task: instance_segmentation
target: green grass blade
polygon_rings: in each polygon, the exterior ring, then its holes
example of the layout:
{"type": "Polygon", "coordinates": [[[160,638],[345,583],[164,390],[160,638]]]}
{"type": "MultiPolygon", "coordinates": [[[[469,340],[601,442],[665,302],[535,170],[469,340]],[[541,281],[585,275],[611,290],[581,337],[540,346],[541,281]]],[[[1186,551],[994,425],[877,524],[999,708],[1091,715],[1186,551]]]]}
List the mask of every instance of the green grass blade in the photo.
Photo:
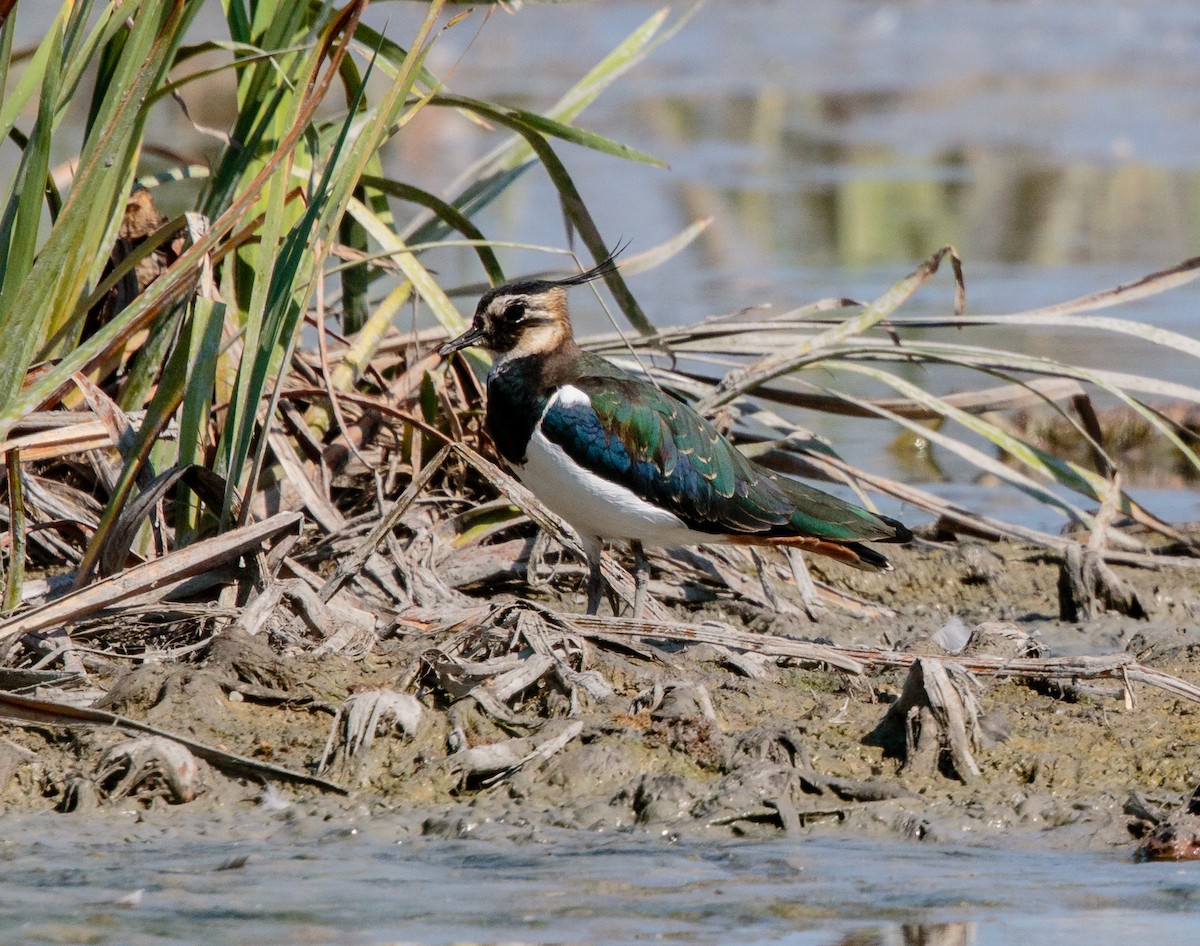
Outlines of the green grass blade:
{"type": "MultiPolygon", "coordinates": [[[[836,366],[839,371],[862,375],[884,383],[906,397],[989,441],[1033,471],[1047,479],[1065,486],[1099,502],[1107,492],[1107,482],[1099,474],[1076,467],[1045,452],[1002,430],[981,417],[959,409],[916,385],[888,372],[858,363],[843,361],[836,366]]],[[[1027,491],[1032,490],[1031,480],[1009,476],[1010,469],[954,439],[922,425],[915,425],[914,429],[968,459],[981,469],[1011,481],[1027,491]]],[[[1040,492],[1037,498],[1062,506],[1062,501],[1040,492]]]]}
{"type": "MultiPolygon", "coordinates": [[[[521,134],[533,149],[558,191],[564,216],[576,229],[595,260],[599,261],[608,257],[612,248],[606,244],[569,173],[540,131],[506,110],[498,109],[480,103],[473,106],[477,112],[490,120],[507,126],[521,134]]],[[[604,280],[627,319],[640,334],[648,336],[655,335],[656,331],[629,289],[619,269],[614,268],[605,273],[604,280]]]]}
{"type": "Polygon", "coordinates": [[[541,135],[553,137],[617,157],[661,168],[666,166],[662,161],[631,147],[596,134],[523,109],[504,107],[459,95],[440,93],[432,96],[431,103],[439,106],[459,108],[479,114],[492,121],[499,121],[513,128],[519,126],[536,131],[541,135]]]}
{"type": "MultiPolygon", "coordinates": [[[[220,349],[221,334],[226,310],[224,303],[211,298],[211,292],[202,291],[192,300],[190,317],[186,320],[181,345],[186,348],[191,369],[186,376],[179,422],[179,438],[176,463],[180,466],[205,465],[206,434],[208,429],[220,349]]],[[[185,544],[195,536],[199,521],[199,503],[192,491],[181,488],[177,497],[176,545],[185,544]]]]}
{"type": "Polygon", "coordinates": [[[96,568],[101,552],[154,448],[162,433],[180,405],[188,376],[197,366],[188,362],[190,353],[186,346],[177,345],[164,367],[162,380],[146,410],[145,416],[125,456],[124,464],[95,531],[88,544],[76,574],[74,587],[81,587],[89,581],[96,568]]]}
{"type": "MultiPolygon", "coordinates": [[[[62,48],[62,35],[68,12],[68,5],[64,5],[50,25],[32,57],[26,62],[18,79],[0,100],[0,140],[7,139],[18,118],[39,88],[44,85],[44,80],[53,59],[55,69],[61,68],[62,48]]],[[[15,22],[15,17],[10,17],[5,30],[11,34],[15,22]]],[[[11,35],[8,40],[11,45],[11,35]]]]}
{"type": "MultiPolygon", "coordinates": [[[[468,218],[451,205],[435,195],[411,185],[380,177],[365,175],[362,179],[364,184],[381,192],[425,207],[431,210],[448,226],[461,233],[469,240],[486,241],[485,235],[468,218]]],[[[504,282],[504,275],[492,247],[481,244],[474,247],[482,265],[493,283],[504,282]]],[[[387,223],[381,219],[380,224],[387,223]]]]}
{"type": "Polygon", "coordinates": [[[0,260],[3,264],[3,277],[0,281],[0,332],[6,340],[0,347],[0,406],[19,392],[43,328],[47,313],[23,293],[34,267],[41,225],[43,195],[48,174],[57,100],[62,33],[61,23],[56,22],[43,45],[51,51],[43,80],[39,109],[33,133],[23,151],[14,189],[0,224],[0,260]]]}
{"type": "MultiPolygon", "coordinates": [[[[75,180],[58,219],[26,279],[22,281],[9,311],[31,309],[39,313],[38,337],[63,337],[62,327],[74,318],[83,318],[76,309],[90,280],[102,268],[118,226],[137,156],[146,115],[145,104],[151,89],[161,81],[171,64],[175,48],[197,5],[144,5],[127,34],[112,80],[115,92],[99,111],[94,126],[85,142],[75,180]]],[[[17,374],[0,380],[0,410],[8,409],[23,379],[25,365],[17,365],[17,374]]]]}
{"type": "MultiPolygon", "coordinates": [[[[8,103],[8,83],[12,58],[12,47],[15,28],[15,17],[9,16],[0,27],[0,103],[8,103]]],[[[0,141],[3,141],[7,134],[0,134],[0,141]]]]}
{"type": "MultiPolygon", "coordinates": [[[[410,70],[412,62],[409,57],[409,51],[384,35],[365,24],[360,24],[355,34],[356,40],[369,49],[385,63],[390,64],[392,70],[398,75],[410,70]]],[[[444,87],[442,81],[430,72],[422,63],[415,73],[412,82],[428,91],[444,87]]],[[[310,0],[310,9],[319,6],[319,0],[310,0]]]]}
{"type": "MultiPolygon", "coordinates": [[[[661,30],[667,11],[659,11],[644,22],[608,55],[595,66],[545,114],[544,118],[565,126],[575,118],[613,82],[643,60],[687,21],[700,5],[696,3],[668,29],[661,30]]],[[[449,188],[449,192],[457,195],[451,202],[468,217],[479,212],[533,165],[534,150],[523,136],[518,135],[500,145],[487,155],[466,169],[449,188]]],[[[434,219],[419,217],[403,232],[408,243],[430,242],[448,232],[434,219]]]]}
{"type": "MultiPolygon", "coordinates": [[[[645,21],[595,66],[546,113],[546,117],[564,124],[571,122],[612,83],[642,61],[655,49],[681,28],[700,6],[696,3],[666,31],[660,33],[668,11],[660,10],[645,21]]],[[[534,154],[533,149],[519,136],[499,146],[468,169],[451,188],[451,192],[459,192],[481,179],[512,172],[528,163],[534,154]]],[[[461,198],[455,204],[463,206],[461,198]]]]}
{"type": "MultiPolygon", "coordinates": [[[[463,218],[469,219],[479,213],[526,172],[537,165],[536,160],[532,160],[516,168],[502,170],[477,180],[467,187],[451,205],[463,218]]],[[[406,243],[419,244],[431,243],[446,236],[453,228],[439,215],[431,218],[426,215],[418,219],[419,223],[405,228],[404,237],[406,243]]]]}
{"type": "Polygon", "coordinates": [[[1200,404],[1200,388],[1122,373],[1070,365],[1042,357],[1008,353],[987,352],[983,359],[979,358],[975,349],[970,350],[961,358],[951,356],[954,345],[938,350],[936,357],[917,351],[930,359],[959,366],[970,367],[993,374],[1006,373],[1016,370],[1042,374],[1054,378],[1069,378],[1091,384],[1115,398],[1143,418],[1163,436],[1168,439],[1195,468],[1200,472],[1200,456],[1179,436],[1174,427],[1149,405],[1129,392],[1135,391],[1200,404]]]}
{"type": "Polygon", "coordinates": [[[465,330],[466,322],[434,277],[408,249],[402,239],[371,211],[356,200],[351,200],[348,209],[349,213],[360,222],[376,242],[384,249],[430,308],[437,320],[452,334],[458,334],[465,330]]]}
{"type": "Polygon", "coordinates": [[[9,543],[8,568],[4,577],[2,613],[8,613],[16,609],[21,603],[25,569],[26,547],[26,520],[22,481],[22,467],[19,449],[11,449],[4,457],[7,474],[8,495],[9,543]]]}

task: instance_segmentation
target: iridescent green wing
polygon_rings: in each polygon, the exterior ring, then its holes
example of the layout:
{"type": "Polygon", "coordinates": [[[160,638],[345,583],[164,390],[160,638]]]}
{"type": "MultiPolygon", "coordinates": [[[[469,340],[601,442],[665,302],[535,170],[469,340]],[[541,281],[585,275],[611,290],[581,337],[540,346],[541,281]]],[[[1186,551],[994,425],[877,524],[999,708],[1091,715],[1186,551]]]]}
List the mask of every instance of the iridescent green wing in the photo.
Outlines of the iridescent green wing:
{"type": "Polygon", "coordinates": [[[581,370],[589,372],[567,382],[575,390],[557,398],[542,418],[541,431],[581,466],[609,480],[624,485],[642,498],[675,514],[692,530],[714,534],[754,534],[766,537],[811,536],[843,543],[868,540],[907,541],[911,536],[901,524],[789,478],[779,476],[749,461],[709,422],[684,403],[610,363],[592,356],[581,360],[581,370]]]}
{"type": "Polygon", "coordinates": [[[579,377],[551,405],[541,419],[541,432],[584,468],[608,480],[624,485],[642,498],[677,515],[690,528],[707,533],[759,533],[788,524],[792,511],[791,503],[781,488],[764,477],[709,423],[688,406],[641,380],[629,376],[579,377]]]}

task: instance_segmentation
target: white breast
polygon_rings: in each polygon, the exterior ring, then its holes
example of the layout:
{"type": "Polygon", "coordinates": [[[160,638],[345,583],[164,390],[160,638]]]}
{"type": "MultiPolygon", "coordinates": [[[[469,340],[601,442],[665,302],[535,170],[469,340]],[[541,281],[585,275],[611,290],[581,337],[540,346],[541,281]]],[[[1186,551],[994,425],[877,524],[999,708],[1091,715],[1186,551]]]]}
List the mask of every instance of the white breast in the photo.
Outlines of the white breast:
{"type": "MultiPolygon", "coordinates": [[[[552,510],[565,519],[585,537],[638,540],[653,546],[696,544],[715,540],[714,536],[692,532],[674,513],[657,508],[626,487],[603,478],[576,464],[563,449],[535,429],[527,448],[527,463],[514,468],[522,482],[552,510]]],[[[566,403],[587,396],[575,388],[565,387],[551,399],[548,408],[560,399],[566,403]]]]}

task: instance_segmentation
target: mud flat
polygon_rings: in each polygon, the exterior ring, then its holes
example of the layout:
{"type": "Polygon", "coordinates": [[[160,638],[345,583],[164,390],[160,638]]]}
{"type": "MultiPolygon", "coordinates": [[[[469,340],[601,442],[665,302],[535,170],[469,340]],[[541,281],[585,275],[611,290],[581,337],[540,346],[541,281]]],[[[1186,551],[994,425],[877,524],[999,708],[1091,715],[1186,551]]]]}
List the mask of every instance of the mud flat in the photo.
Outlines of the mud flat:
{"type": "Polygon", "coordinates": [[[281,594],[263,621],[227,620],[182,652],[89,664],[85,645],[77,645],[87,673],[19,680],[9,671],[0,754],[0,797],[7,812],[57,809],[71,820],[118,809],[249,811],[256,805],[315,814],[352,811],[398,814],[414,834],[525,837],[553,828],[731,837],[833,832],[969,843],[994,839],[1064,848],[1135,848],[1156,822],[1182,810],[1200,775],[1200,570],[1115,568],[1143,605],[1144,619],[1104,613],[1084,622],[1060,620],[1059,561],[1042,551],[1012,544],[965,544],[897,550],[895,572],[878,576],[813,562],[819,594],[804,602],[778,566],[768,562],[773,608],[726,596],[704,601],[675,559],[656,559],[658,615],[643,622],[581,618],[572,574],[531,589],[518,568],[506,587],[488,583],[486,599],[455,590],[448,602],[397,612],[380,633],[343,623],[317,630],[302,594],[281,594]]]}

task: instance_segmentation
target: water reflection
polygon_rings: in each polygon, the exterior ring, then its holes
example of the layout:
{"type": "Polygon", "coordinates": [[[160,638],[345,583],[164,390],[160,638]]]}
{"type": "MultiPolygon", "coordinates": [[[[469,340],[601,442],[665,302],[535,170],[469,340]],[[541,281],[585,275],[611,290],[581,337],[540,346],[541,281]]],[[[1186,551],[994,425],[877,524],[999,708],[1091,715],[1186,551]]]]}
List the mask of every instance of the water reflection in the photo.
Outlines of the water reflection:
{"type": "Polygon", "coordinates": [[[837,946],[972,946],[976,941],[976,924],[967,922],[951,922],[947,923],[926,923],[902,924],[851,932],[838,939],[837,946]]]}
{"type": "Polygon", "coordinates": [[[730,264],[720,254],[735,240],[793,265],[863,267],[920,259],[936,246],[952,242],[971,259],[1048,266],[1181,259],[1197,250],[1200,172],[1114,158],[1110,162],[1056,161],[1033,147],[967,143],[917,155],[883,143],[850,141],[843,130],[863,113],[924,109],[922,94],[790,93],[774,85],[758,91],[702,101],[689,96],[642,99],[637,106],[643,126],[672,150],[694,149],[704,153],[666,185],[674,192],[678,220],[712,216],[721,222],[710,245],[713,266],[730,264]]]}

